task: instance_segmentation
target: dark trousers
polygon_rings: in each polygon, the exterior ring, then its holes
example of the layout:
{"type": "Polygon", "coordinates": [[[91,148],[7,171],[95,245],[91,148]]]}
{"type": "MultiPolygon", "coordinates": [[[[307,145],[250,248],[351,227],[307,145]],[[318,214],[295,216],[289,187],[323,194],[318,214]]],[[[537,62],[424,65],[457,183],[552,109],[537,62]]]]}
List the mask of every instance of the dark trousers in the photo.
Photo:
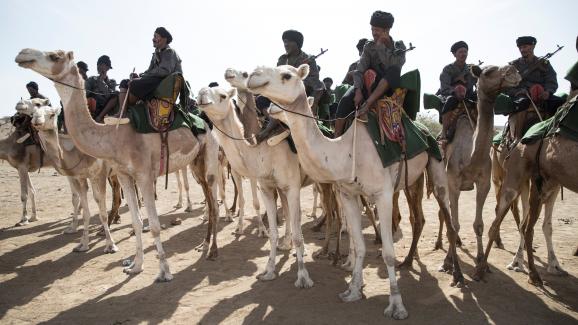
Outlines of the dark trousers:
{"type": "MultiPolygon", "coordinates": [[[[546,112],[547,116],[549,117],[554,115],[559,107],[564,104],[564,99],[554,95],[550,95],[548,99],[540,104],[536,104],[538,108],[546,112]]],[[[516,108],[516,112],[527,110],[531,105],[530,99],[526,96],[519,96],[514,99],[514,104],[516,108]]]]}

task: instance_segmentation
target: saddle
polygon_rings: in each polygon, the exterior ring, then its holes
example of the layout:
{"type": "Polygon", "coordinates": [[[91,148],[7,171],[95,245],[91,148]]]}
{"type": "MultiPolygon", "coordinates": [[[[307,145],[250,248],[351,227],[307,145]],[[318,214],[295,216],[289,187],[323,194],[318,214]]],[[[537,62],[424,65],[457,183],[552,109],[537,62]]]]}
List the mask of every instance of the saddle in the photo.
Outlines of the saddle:
{"type": "Polygon", "coordinates": [[[145,102],[148,116],[148,121],[151,128],[160,133],[168,131],[175,119],[175,112],[174,107],[184,85],[184,79],[181,74],[176,73],[168,76],[164,79],[161,82],[154,92],[153,97],[145,102]]]}
{"type": "Polygon", "coordinates": [[[475,128],[477,120],[477,114],[478,116],[477,108],[473,102],[462,101],[458,104],[457,108],[451,111],[444,114],[444,118],[442,119],[442,123],[445,124],[446,132],[445,137],[448,142],[448,144],[452,142],[457,127],[457,123],[458,119],[462,116],[466,116],[470,121],[471,125],[475,128]]]}

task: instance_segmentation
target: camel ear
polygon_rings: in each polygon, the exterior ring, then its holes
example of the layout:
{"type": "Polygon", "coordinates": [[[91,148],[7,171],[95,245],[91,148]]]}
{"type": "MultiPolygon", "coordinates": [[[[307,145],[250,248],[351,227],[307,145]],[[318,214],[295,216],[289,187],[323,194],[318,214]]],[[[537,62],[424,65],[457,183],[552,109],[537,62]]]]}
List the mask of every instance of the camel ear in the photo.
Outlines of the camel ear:
{"type": "Polygon", "coordinates": [[[308,104],[310,107],[313,106],[314,101],[314,97],[309,96],[308,98],[307,96],[307,100],[308,104]]]}
{"type": "Polygon", "coordinates": [[[70,51],[66,53],[66,55],[69,61],[70,59],[70,61],[74,60],[74,56],[73,51],[70,51]]]}
{"type": "Polygon", "coordinates": [[[297,69],[297,73],[298,75],[302,80],[306,78],[308,75],[310,71],[310,68],[308,64],[301,64],[297,69]]]}
{"type": "Polygon", "coordinates": [[[497,71],[498,71],[499,67],[495,66],[490,66],[486,68],[485,68],[482,73],[484,76],[488,76],[497,71]]]}
{"type": "Polygon", "coordinates": [[[229,97],[230,98],[231,98],[237,95],[237,89],[235,88],[231,88],[227,93],[229,97]]]}
{"type": "Polygon", "coordinates": [[[471,74],[478,78],[479,78],[482,72],[482,69],[477,65],[472,65],[470,68],[471,74]]]}

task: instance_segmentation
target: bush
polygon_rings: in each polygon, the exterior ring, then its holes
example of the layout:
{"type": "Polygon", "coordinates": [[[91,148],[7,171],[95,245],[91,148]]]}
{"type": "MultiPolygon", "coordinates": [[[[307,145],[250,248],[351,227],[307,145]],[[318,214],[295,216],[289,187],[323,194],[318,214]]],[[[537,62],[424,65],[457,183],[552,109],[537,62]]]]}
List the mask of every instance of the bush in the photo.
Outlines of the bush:
{"type": "Polygon", "coordinates": [[[426,126],[433,136],[435,137],[441,132],[442,128],[442,127],[440,123],[438,123],[438,118],[437,114],[428,112],[426,112],[422,111],[417,114],[416,120],[426,126]]]}

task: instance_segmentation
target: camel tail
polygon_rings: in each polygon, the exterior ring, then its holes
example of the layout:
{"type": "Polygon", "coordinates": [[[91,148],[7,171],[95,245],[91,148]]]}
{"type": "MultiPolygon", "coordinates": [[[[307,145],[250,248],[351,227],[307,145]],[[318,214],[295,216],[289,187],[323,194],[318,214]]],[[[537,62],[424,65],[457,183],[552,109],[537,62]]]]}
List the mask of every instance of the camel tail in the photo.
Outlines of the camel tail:
{"type": "Polygon", "coordinates": [[[426,188],[426,194],[428,200],[433,192],[433,184],[431,181],[429,176],[427,172],[425,172],[426,188]]]}

